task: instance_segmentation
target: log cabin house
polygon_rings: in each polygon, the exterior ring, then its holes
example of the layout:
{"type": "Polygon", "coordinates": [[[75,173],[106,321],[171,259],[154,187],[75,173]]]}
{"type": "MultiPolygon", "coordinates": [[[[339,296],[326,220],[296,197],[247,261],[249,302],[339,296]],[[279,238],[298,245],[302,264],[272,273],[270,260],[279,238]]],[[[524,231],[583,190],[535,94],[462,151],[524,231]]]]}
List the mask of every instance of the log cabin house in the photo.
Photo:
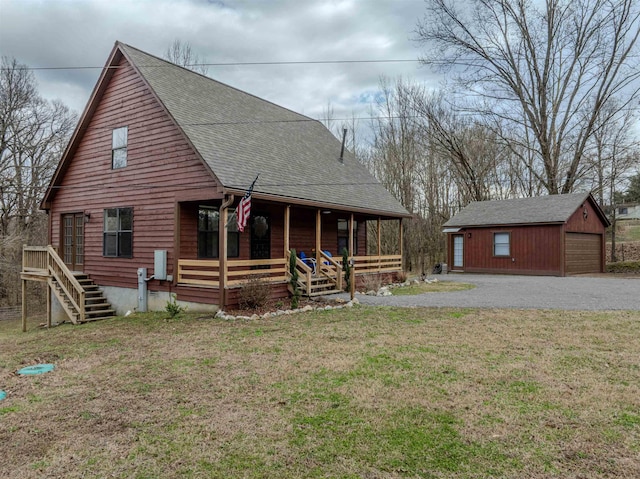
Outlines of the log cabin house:
{"type": "Polygon", "coordinates": [[[590,193],[576,193],[562,195],[477,202],[472,202],[443,225],[447,238],[448,269],[453,272],[522,274],[560,276],[582,273],[600,273],[605,271],[605,230],[610,224],[604,213],[590,193]]]}
{"type": "Polygon", "coordinates": [[[149,309],[163,309],[172,294],[193,310],[222,308],[238,304],[238,288],[253,278],[268,282],[272,299],[288,297],[289,251],[305,252],[310,261],[297,260],[300,290],[306,295],[325,294],[342,289],[341,251],[346,247],[357,274],[392,274],[402,269],[402,218],[411,216],[355,158],[320,122],[126,45],[116,42],[49,186],[41,206],[49,215],[49,246],[24,248],[22,280],[46,280],[54,309],[47,317],[68,315],[76,323],[140,308],[139,296],[146,294],[149,309]],[[233,212],[255,176],[250,219],[244,232],[238,232],[233,212]],[[379,226],[388,221],[398,223],[398,250],[390,254],[381,254],[379,226]],[[370,240],[377,227],[377,245],[370,240]]]}

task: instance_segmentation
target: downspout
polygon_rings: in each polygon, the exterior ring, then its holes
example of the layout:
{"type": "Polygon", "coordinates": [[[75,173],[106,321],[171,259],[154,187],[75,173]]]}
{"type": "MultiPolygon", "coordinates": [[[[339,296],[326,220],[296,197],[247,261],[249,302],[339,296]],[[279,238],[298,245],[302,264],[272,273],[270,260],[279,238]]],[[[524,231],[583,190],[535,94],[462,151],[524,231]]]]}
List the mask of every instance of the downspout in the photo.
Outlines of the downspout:
{"type": "Polygon", "coordinates": [[[229,194],[222,203],[220,208],[219,223],[219,240],[218,242],[220,246],[219,257],[219,297],[220,309],[224,309],[226,305],[227,256],[227,208],[233,203],[235,198],[233,194],[229,194]]]}

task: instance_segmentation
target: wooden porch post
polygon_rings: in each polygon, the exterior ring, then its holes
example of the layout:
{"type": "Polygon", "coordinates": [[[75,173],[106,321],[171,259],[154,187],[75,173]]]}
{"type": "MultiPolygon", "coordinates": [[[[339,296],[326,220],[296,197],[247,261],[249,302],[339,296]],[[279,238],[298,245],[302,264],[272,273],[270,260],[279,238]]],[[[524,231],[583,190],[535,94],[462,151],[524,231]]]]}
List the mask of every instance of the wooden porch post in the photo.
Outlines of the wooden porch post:
{"type": "Polygon", "coordinates": [[[319,267],[321,263],[320,250],[321,252],[321,210],[317,208],[316,219],[316,244],[315,248],[316,252],[315,256],[316,258],[316,265],[319,267]]]}
{"type": "Polygon", "coordinates": [[[22,282],[22,332],[26,332],[27,330],[27,311],[26,288],[26,280],[22,279],[21,284],[22,282]]]}
{"type": "Polygon", "coordinates": [[[284,257],[288,260],[289,251],[290,221],[290,205],[286,205],[284,213],[284,257]]]}
{"type": "Polygon", "coordinates": [[[381,254],[381,219],[379,216],[377,219],[377,242],[378,270],[380,271],[381,266],[381,262],[380,258],[381,254]]]}
{"type": "Polygon", "coordinates": [[[181,226],[181,204],[178,202],[176,202],[174,213],[174,245],[173,258],[174,256],[173,265],[173,279],[172,284],[176,285],[178,281],[178,263],[180,256],[180,248],[181,226]]]}
{"type": "Polygon", "coordinates": [[[401,257],[401,267],[405,266],[404,265],[403,250],[403,230],[402,226],[403,218],[399,218],[399,254],[401,257]]]}
{"type": "Polygon", "coordinates": [[[221,205],[219,217],[219,236],[218,240],[219,246],[219,297],[220,309],[224,309],[226,305],[226,291],[227,269],[227,230],[228,208],[228,204],[226,200],[221,205]]]}
{"type": "Polygon", "coordinates": [[[47,327],[51,329],[52,323],[52,313],[51,302],[52,298],[51,293],[51,288],[48,281],[47,281],[46,285],[46,289],[47,295],[46,293],[47,309],[47,327]]]}
{"type": "Polygon", "coordinates": [[[349,228],[349,255],[351,256],[355,256],[353,249],[354,243],[353,235],[354,229],[354,215],[352,214],[350,215],[349,228]]]}

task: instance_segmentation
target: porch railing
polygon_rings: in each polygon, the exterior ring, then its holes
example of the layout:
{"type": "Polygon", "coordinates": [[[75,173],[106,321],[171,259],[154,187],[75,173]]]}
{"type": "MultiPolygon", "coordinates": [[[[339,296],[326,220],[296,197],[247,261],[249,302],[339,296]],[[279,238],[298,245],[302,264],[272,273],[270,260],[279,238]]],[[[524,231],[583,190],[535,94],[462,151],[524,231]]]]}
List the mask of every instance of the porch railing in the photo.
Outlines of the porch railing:
{"type": "MultiPolygon", "coordinates": [[[[394,272],[402,270],[402,255],[373,255],[369,256],[353,256],[355,271],[356,274],[365,274],[387,272],[394,272]]],[[[342,264],[342,258],[335,260],[341,264],[342,264]]]]}
{"type": "Polygon", "coordinates": [[[37,279],[41,281],[47,280],[51,289],[58,297],[62,306],[67,312],[73,322],[85,320],[85,290],[59,256],[55,248],[50,245],[45,247],[24,245],[23,250],[22,279],[37,279]]]}
{"type": "Polygon", "coordinates": [[[330,280],[335,283],[335,288],[341,291],[342,287],[342,265],[331,256],[328,256],[324,251],[320,251],[321,264],[318,268],[319,272],[330,280]]]}
{"type": "MultiPolygon", "coordinates": [[[[284,282],[288,280],[288,258],[273,258],[275,259],[247,260],[229,259],[227,263],[227,287],[240,286],[255,277],[267,282],[284,282]]],[[[299,284],[305,294],[313,294],[314,284],[323,278],[332,283],[335,289],[342,290],[343,268],[341,258],[328,256],[322,251],[320,255],[321,264],[317,266],[316,276],[312,276],[312,270],[298,257],[296,262],[299,275],[299,284]]],[[[179,259],[178,264],[178,271],[177,280],[178,284],[218,288],[220,283],[220,260],[197,260],[179,259]]],[[[378,273],[400,271],[402,267],[402,255],[382,255],[378,256],[353,256],[356,274],[378,273]]]]}
{"type": "Polygon", "coordinates": [[[285,282],[287,279],[287,263],[285,258],[276,258],[274,259],[246,260],[228,260],[228,269],[227,273],[228,279],[227,284],[230,286],[235,286],[243,284],[252,279],[260,279],[267,282],[285,282]]]}
{"type": "Polygon", "coordinates": [[[203,286],[218,288],[219,284],[220,265],[218,260],[194,260],[178,259],[178,269],[177,282],[180,284],[203,286]]]}
{"type": "MultiPolygon", "coordinates": [[[[73,274],[64,263],[52,247],[48,245],[48,268],[51,275],[56,281],[77,313],[80,321],[85,321],[85,291],[73,274]]],[[[73,315],[71,315],[72,322],[74,320],[73,315]]]]}
{"type": "Polygon", "coordinates": [[[48,275],[48,256],[49,254],[48,247],[44,246],[23,246],[22,269],[22,273],[33,273],[43,275],[48,275]]]}
{"type": "MultiPolygon", "coordinates": [[[[257,278],[267,282],[283,282],[287,280],[286,258],[276,258],[274,259],[244,260],[228,259],[227,264],[227,286],[231,287],[240,285],[257,278]]],[[[220,260],[193,260],[179,259],[178,264],[178,275],[177,280],[179,284],[211,287],[218,288],[220,283],[220,260]]]]}

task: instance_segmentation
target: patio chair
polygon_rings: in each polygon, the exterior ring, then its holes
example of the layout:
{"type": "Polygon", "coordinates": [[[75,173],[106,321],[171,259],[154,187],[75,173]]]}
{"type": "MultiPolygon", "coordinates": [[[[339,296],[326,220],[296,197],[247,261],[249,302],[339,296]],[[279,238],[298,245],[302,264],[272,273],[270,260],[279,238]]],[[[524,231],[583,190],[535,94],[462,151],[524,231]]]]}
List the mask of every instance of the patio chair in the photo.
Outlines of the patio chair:
{"type": "MultiPolygon", "coordinates": [[[[323,253],[328,257],[332,258],[332,255],[329,250],[323,250],[323,253]]],[[[330,262],[325,260],[323,263],[325,265],[331,265],[331,263],[330,262]]]]}
{"type": "Polygon", "coordinates": [[[308,267],[312,269],[312,274],[315,275],[316,273],[316,262],[315,258],[309,257],[307,257],[305,253],[302,251],[300,251],[300,258],[308,267]]]}

